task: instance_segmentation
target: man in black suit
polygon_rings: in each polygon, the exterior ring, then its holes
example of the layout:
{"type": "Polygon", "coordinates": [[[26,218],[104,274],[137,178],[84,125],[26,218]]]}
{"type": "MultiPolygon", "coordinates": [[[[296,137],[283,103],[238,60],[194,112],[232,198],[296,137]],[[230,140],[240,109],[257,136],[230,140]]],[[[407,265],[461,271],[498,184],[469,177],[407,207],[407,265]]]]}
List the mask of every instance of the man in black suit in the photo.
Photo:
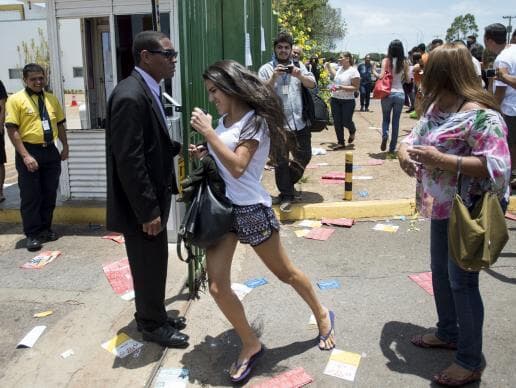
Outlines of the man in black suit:
{"type": "Polygon", "coordinates": [[[188,336],[178,331],[185,327],[185,318],[168,318],[164,304],[168,254],[168,246],[166,226],[171,204],[172,195],[178,193],[172,158],[180,153],[181,144],[171,140],[167,130],[165,115],[160,97],[159,81],[174,76],[177,54],[169,38],[163,32],[145,31],[136,35],[133,45],[133,54],[136,66],[131,75],[119,83],[113,91],[108,102],[106,132],[107,176],[107,229],[123,233],[134,283],[137,327],[143,334],[143,339],[170,347],[188,347],[188,336]]]}

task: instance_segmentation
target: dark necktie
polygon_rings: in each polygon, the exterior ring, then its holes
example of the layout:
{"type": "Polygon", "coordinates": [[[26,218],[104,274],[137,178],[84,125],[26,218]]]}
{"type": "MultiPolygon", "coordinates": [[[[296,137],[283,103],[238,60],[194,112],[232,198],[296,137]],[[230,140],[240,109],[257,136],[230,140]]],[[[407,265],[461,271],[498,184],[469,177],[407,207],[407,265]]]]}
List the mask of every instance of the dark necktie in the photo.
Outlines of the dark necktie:
{"type": "Polygon", "coordinates": [[[50,130],[46,131],[43,127],[44,138],[44,142],[48,144],[48,143],[52,143],[53,139],[53,132],[51,127],[51,123],[49,119],[47,110],[45,104],[43,94],[38,94],[38,105],[41,121],[47,120],[48,125],[50,126],[50,130]]]}

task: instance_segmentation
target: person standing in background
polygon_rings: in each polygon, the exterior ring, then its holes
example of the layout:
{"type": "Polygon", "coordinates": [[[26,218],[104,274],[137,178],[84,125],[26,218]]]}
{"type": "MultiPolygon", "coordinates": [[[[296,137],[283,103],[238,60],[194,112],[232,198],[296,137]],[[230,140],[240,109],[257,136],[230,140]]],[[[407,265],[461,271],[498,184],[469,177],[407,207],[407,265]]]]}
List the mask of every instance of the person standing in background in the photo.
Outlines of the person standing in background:
{"type": "Polygon", "coordinates": [[[369,112],[370,97],[372,84],[372,77],[373,67],[370,55],[365,55],[364,62],[358,65],[357,69],[360,74],[360,111],[369,112]]]}
{"type": "Polygon", "coordinates": [[[9,97],[6,104],[6,115],[5,124],[10,139],[16,150],[15,162],[18,175],[18,182],[21,200],[20,208],[23,224],[24,233],[27,237],[26,248],[30,251],[39,250],[44,242],[57,240],[58,236],[51,228],[61,170],[61,161],[66,160],[69,152],[65,127],[65,116],[59,102],[55,96],[44,90],[47,84],[47,80],[43,67],[37,64],[32,63],[26,65],[23,69],[23,78],[26,88],[9,97]],[[63,148],[61,152],[56,148],[55,139],[59,138],[63,148]]]}
{"type": "Polygon", "coordinates": [[[5,106],[7,98],[7,92],[1,80],[0,83],[0,202],[6,201],[3,190],[3,186],[5,179],[5,164],[7,160],[6,156],[5,145],[4,122],[5,124],[5,106]]]}

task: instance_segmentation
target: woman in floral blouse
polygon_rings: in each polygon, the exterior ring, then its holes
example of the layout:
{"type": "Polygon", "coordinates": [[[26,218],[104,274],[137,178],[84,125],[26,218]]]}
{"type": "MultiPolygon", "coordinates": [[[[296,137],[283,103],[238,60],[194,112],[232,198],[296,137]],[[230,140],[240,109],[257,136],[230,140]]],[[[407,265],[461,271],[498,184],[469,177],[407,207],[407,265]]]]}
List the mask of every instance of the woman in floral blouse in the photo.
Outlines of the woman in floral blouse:
{"type": "Polygon", "coordinates": [[[457,189],[457,178],[459,170],[463,176],[461,194],[466,206],[473,206],[485,191],[491,190],[497,193],[504,209],[509,198],[510,158],[506,139],[507,128],[499,112],[499,107],[492,96],[480,87],[468,50],[464,46],[451,43],[443,45],[431,52],[422,82],[422,88],[424,93],[423,108],[424,115],[400,147],[399,160],[401,168],[409,175],[417,178],[416,200],[419,213],[431,219],[430,250],[433,287],[438,318],[437,331],[412,338],[413,345],[425,348],[437,347],[456,350],[455,360],[449,367],[433,377],[441,385],[460,386],[480,379],[484,366],[481,359],[482,351],[482,331],[484,310],[479,289],[479,272],[465,272],[449,258],[447,230],[453,196],[457,189]]]}

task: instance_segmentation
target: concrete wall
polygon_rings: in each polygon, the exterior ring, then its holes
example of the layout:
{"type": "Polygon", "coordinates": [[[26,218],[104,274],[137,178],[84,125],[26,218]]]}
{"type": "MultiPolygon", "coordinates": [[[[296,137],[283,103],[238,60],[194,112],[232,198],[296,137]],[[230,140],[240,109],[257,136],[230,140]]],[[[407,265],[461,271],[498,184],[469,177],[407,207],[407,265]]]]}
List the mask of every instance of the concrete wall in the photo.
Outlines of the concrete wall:
{"type": "MultiPolygon", "coordinates": [[[[23,86],[22,79],[9,79],[9,68],[18,68],[23,67],[24,58],[18,53],[17,48],[23,41],[30,42],[33,38],[38,46],[40,38],[38,32],[38,28],[42,28],[44,36],[47,36],[47,24],[45,19],[37,20],[4,20],[0,21],[0,37],[2,37],[2,54],[0,57],[0,77],[9,94],[20,90],[23,86]]],[[[65,90],[69,89],[84,90],[84,83],[83,78],[73,78],[73,67],[82,67],[82,55],[80,25],[79,19],[60,20],[61,52],[61,62],[63,73],[65,90]]]]}

